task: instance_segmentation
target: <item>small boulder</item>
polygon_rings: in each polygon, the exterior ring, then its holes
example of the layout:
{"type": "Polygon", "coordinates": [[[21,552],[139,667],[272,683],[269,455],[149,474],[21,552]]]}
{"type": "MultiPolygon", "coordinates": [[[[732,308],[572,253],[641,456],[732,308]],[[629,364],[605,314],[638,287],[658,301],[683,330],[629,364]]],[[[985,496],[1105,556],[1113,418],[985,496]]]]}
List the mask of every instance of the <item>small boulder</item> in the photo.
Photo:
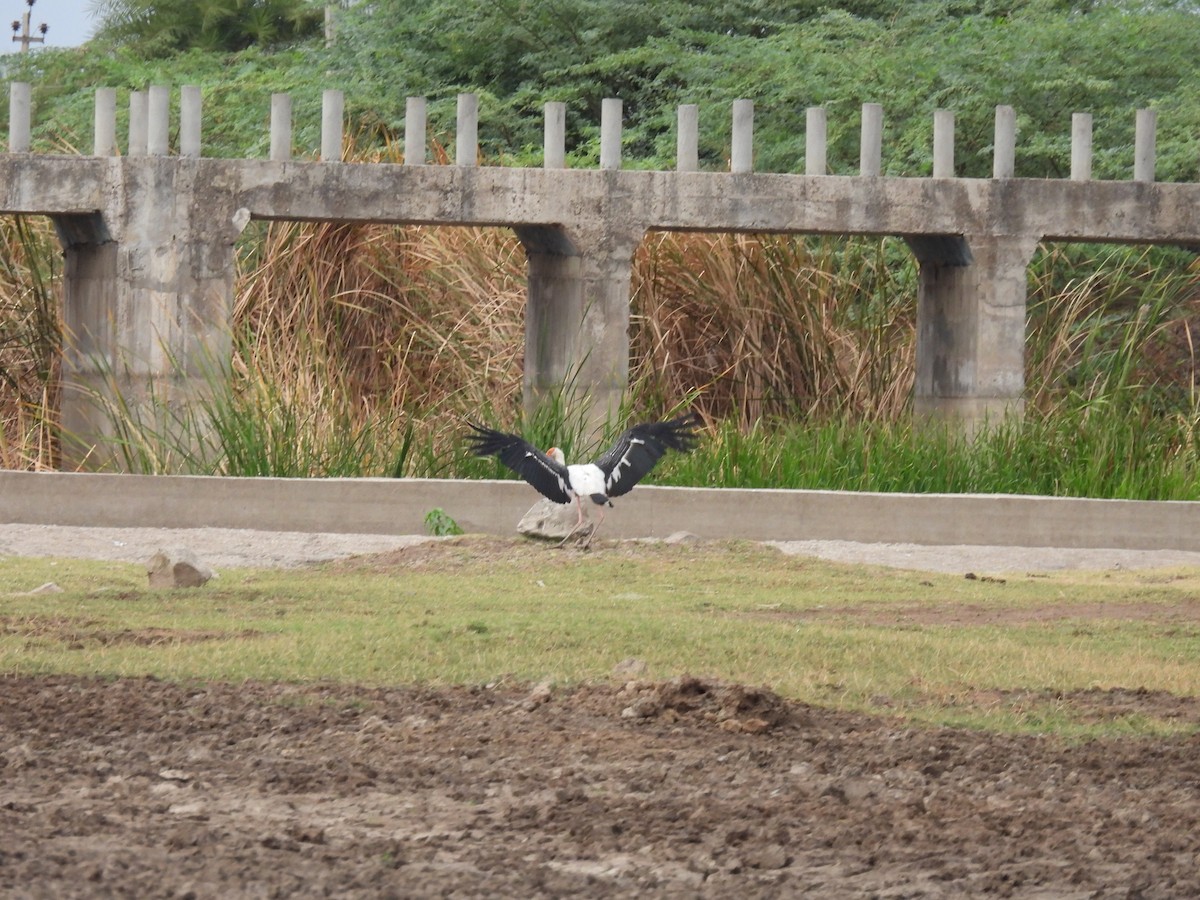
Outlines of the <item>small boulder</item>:
{"type": "MultiPolygon", "coordinates": [[[[566,538],[575,527],[578,521],[578,507],[575,503],[559,504],[543,497],[528,511],[518,524],[517,529],[520,534],[529,537],[546,540],[560,541],[566,538]]],[[[585,522],[574,535],[583,540],[595,526],[587,520],[585,511],[585,522]]]]}
{"type": "Polygon", "coordinates": [[[213,571],[197,557],[194,552],[186,548],[178,548],[170,550],[160,550],[146,563],[150,589],[169,588],[198,587],[203,585],[213,577],[213,571]]]}
{"type": "Polygon", "coordinates": [[[701,540],[699,536],[691,532],[684,530],[674,532],[666,537],[663,542],[670,545],[692,543],[698,542],[701,540]]]}

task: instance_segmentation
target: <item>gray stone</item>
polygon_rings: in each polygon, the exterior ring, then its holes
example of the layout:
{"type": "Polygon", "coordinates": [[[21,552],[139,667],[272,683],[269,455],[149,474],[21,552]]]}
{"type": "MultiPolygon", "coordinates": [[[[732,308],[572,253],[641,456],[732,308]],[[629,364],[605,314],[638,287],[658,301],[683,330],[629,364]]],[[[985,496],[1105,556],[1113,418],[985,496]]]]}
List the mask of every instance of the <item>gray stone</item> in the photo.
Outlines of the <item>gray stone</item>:
{"type": "Polygon", "coordinates": [[[152,589],[169,588],[198,587],[208,582],[213,576],[212,570],[198,558],[194,552],[186,548],[178,548],[166,551],[160,550],[147,562],[149,585],[152,589]]]}
{"type": "MultiPolygon", "coordinates": [[[[524,536],[545,540],[562,541],[572,532],[578,521],[578,508],[575,503],[565,504],[555,503],[546,498],[542,498],[525,514],[518,524],[517,531],[524,536]]],[[[585,522],[574,535],[577,539],[585,539],[595,527],[589,520],[585,509],[585,522]]]]}

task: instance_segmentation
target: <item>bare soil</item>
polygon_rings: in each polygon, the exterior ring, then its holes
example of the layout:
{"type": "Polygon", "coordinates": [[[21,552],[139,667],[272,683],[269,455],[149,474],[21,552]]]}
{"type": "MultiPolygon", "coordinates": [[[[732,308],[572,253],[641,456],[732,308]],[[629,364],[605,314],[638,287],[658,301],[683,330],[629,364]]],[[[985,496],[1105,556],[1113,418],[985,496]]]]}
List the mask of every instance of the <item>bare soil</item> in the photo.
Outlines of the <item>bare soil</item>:
{"type": "MultiPolygon", "coordinates": [[[[908,897],[1179,898],[1200,896],[1200,736],[1083,741],[909,726],[892,717],[837,712],[784,700],[766,689],[685,678],[667,682],[631,681],[563,689],[513,684],[373,689],[354,686],[197,683],[0,675],[0,897],[99,897],[908,897]]],[[[1140,714],[1200,725],[1200,698],[1122,690],[1059,695],[1054,700],[1099,719],[1140,714]]],[[[449,545],[398,550],[390,564],[450,566],[458,550],[449,545]]],[[[1044,697],[967,697],[963,702],[1022,703],[1044,697]]],[[[996,611],[945,609],[946,616],[991,616],[996,611]]],[[[937,608],[891,612],[927,621],[937,608]]],[[[1130,618],[1151,614],[1131,604],[1130,618]]]]}
{"type": "MultiPolygon", "coordinates": [[[[368,689],[257,684],[176,684],[138,679],[110,681],[57,677],[7,677],[0,681],[0,895],[12,897],[441,897],[965,897],[1195,897],[1200,890],[1200,738],[1105,740],[1071,746],[1051,739],[905,727],[888,718],[832,712],[788,702],[765,690],[693,680],[587,686],[565,691],[509,687],[368,689]]],[[[1198,718],[1197,702],[1133,692],[1093,692],[1061,700],[1125,715],[1131,708],[1198,718]]]]}

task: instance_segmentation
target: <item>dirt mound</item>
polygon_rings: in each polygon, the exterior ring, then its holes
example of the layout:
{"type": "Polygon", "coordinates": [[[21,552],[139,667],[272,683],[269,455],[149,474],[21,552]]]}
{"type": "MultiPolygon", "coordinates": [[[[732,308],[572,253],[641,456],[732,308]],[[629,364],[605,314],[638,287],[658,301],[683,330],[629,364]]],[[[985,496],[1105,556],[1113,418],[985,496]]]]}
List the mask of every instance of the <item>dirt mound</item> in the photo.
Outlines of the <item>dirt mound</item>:
{"type": "MultiPolygon", "coordinates": [[[[1044,738],[904,727],[887,718],[827,711],[783,700],[769,691],[690,678],[563,689],[550,685],[447,688],[366,688],[264,684],[177,684],[145,679],[6,677],[0,681],[0,895],[19,897],[189,896],[498,897],[960,897],[964,896],[1191,897],[1200,893],[1200,737],[1098,741],[1074,745],[1044,738]]],[[[1090,699],[1137,710],[1138,693],[1090,699]]]]}
{"type": "Polygon", "coordinates": [[[618,696],[632,701],[620,711],[623,717],[637,719],[661,718],[670,723],[689,716],[697,717],[699,721],[714,723],[723,730],[733,732],[758,733],[798,720],[797,706],[788,703],[768,689],[708,682],[694,677],[686,676],[664,683],[628,682],[618,696]]]}

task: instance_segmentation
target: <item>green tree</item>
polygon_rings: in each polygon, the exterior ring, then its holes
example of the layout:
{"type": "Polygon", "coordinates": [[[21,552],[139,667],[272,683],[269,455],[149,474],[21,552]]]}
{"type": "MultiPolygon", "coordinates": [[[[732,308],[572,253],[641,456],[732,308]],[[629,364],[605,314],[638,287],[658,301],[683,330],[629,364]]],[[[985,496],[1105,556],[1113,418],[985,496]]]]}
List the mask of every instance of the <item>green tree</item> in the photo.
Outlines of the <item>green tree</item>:
{"type": "Polygon", "coordinates": [[[254,45],[269,46],[292,42],[311,37],[319,32],[324,14],[321,6],[308,0],[146,0],[94,0],[92,8],[102,22],[96,33],[97,42],[133,47],[146,56],[160,56],[196,48],[214,51],[237,51],[254,45]]]}

